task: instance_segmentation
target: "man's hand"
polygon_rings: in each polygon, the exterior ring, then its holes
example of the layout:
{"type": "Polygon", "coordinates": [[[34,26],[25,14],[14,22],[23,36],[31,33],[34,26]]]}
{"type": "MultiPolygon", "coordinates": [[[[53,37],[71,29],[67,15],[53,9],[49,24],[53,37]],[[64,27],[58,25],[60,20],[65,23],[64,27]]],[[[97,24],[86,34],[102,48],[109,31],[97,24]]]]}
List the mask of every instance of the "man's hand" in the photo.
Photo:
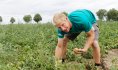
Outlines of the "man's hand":
{"type": "Polygon", "coordinates": [[[83,49],[79,48],[78,50],[78,48],[74,48],[73,50],[75,54],[79,54],[87,52],[87,49],[83,49]]]}

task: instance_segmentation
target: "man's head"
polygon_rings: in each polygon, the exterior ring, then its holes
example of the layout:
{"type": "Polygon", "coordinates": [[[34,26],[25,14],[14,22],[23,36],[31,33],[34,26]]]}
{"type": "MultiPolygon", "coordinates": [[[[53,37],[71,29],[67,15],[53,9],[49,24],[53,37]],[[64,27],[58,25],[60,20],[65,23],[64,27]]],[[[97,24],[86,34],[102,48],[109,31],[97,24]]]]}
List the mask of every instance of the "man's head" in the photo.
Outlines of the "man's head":
{"type": "Polygon", "coordinates": [[[69,21],[67,17],[64,13],[56,13],[53,18],[54,25],[58,28],[65,32],[69,32],[71,27],[72,27],[72,25],[69,21]]]}

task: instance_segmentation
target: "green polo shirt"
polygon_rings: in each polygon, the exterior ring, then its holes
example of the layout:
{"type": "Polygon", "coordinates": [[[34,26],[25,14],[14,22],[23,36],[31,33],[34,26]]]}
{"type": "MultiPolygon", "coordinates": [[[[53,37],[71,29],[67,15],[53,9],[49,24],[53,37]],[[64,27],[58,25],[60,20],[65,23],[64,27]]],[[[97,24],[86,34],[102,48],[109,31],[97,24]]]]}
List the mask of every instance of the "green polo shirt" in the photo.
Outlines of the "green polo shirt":
{"type": "Polygon", "coordinates": [[[58,32],[58,36],[59,38],[63,38],[65,34],[71,33],[75,33],[82,32],[82,31],[89,32],[91,30],[92,26],[92,24],[96,23],[96,19],[92,12],[88,10],[84,9],[80,10],[78,10],[74,11],[68,15],[68,18],[72,25],[72,27],[68,33],[64,32],[59,29],[57,30],[58,32]]]}

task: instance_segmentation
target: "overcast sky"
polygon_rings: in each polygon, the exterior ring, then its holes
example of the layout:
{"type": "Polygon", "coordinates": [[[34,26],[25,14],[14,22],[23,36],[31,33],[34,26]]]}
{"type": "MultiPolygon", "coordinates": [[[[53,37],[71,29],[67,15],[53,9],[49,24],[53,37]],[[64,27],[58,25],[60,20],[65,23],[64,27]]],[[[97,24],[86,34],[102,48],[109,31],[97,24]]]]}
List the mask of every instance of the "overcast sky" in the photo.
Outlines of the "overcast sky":
{"type": "Polygon", "coordinates": [[[114,8],[118,10],[118,0],[0,0],[0,16],[2,16],[3,20],[3,21],[5,24],[9,23],[10,18],[13,17],[16,19],[16,22],[22,22],[22,17],[25,15],[31,14],[33,18],[34,14],[39,13],[42,17],[43,20],[41,21],[44,22],[52,21],[52,16],[53,18],[54,13],[58,12],[65,11],[69,13],[77,9],[87,9],[91,10],[94,14],[100,9],[104,9],[108,10],[112,8],[114,8]]]}

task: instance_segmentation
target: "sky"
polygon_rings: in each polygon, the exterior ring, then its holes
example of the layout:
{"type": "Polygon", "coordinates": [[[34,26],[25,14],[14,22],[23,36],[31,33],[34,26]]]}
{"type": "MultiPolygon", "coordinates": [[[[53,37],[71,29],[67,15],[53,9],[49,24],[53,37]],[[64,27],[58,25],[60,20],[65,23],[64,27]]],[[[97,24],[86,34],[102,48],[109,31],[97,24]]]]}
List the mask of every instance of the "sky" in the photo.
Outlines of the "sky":
{"type": "Polygon", "coordinates": [[[22,19],[24,15],[28,15],[30,14],[33,18],[35,14],[38,13],[42,16],[42,21],[40,21],[44,23],[47,22],[52,22],[53,15],[58,12],[60,12],[64,11],[69,13],[75,10],[80,9],[86,9],[91,10],[96,16],[96,12],[100,9],[104,9],[108,10],[114,8],[118,10],[118,0],[0,0],[0,17],[1,15],[3,19],[3,23],[1,24],[7,24],[11,22],[9,22],[11,17],[14,17],[16,19],[16,23],[18,23],[19,21],[19,23],[23,22],[23,19],[22,19]]]}

